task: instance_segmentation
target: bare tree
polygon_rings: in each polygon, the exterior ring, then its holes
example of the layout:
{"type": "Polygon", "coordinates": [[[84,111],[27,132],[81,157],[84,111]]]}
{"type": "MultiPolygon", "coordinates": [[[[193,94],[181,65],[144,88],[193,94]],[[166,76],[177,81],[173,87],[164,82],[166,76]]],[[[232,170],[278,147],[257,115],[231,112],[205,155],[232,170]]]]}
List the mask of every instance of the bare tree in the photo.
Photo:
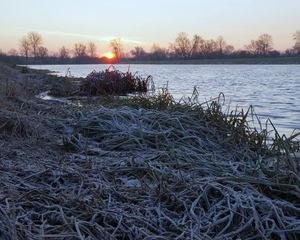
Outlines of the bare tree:
{"type": "Polygon", "coordinates": [[[60,48],[59,51],[59,57],[63,59],[69,58],[70,51],[64,46],[60,48]]]}
{"type": "Polygon", "coordinates": [[[168,53],[167,49],[163,48],[162,48],[157,44],[153,44],[151,51],[150,56],[153,60],[157,60],[166,59],[168,55],[168,53]]]}
{"type": "Polygon", "coordinates": [[[246,47],[247,50],[251,53],[257,55],[263,55],[265,56],[269,54],[273,49],[273,43],[272,36],[268,34],[263,34],[259,36],[259,38],[255,41],[256,40],[251,40],[251,42],[246,47]]]}
{"type": "Polygon", "coordinates": [[[25,37],[23,37],[20,42],[20,51],[21,55],[26,56],[24,57],[28,58],[30,54],[30,44],[27,38],[25,37]]]}
{"type": "Polygon", "coordinates": [[[76,43],[74,46],[74,56],[78,58],[87,56],[86,51],[86,46],[82,43],[76,43]]]}
{"type": "Polygon", "coordinates": [[[295,40],[295,43],[293,47],[293,49],[298,55],[300,52],[300,31],[297,31],[293,36],[293,40],[295,40]]]}
{"type": "Polygon", "coordinates": [[[263,55],[268,55],[273,49],[273,40],[271,35],[267,34],[263,34],[259,36],[257,43],[257,46],[260,54],[261,53],[263,55]]]}
{"type": "Polygon", "coordinates": [[[188,37],[186,33],[182,32],[180,33],[179,33],[177,37],[173,46],[174,48],[175,54],[179,56],[180,57],[186,58],[190,57],[192,49],[191,42],[188,37]]]}
{"type": "Polygon", "coordinates": [[[97,47],[95,43],[93,42],[89,42],[87,46],[87,50],[90,57],[95,58],[97,54],[97,47]]]}
{"type": "Polygon", "coordinates": [[[246,49],[249,53],[254,54],[258,54],[257,51],[257,44],[255,40],[251,40],[249,44],[245,46],[246,49]]]}
{"type": "Polygon", "coordinates": [[[38,55],[36,56],[43,58],[48,56],[48,49],[46,47],[40,46],[38,49],[38,55]]]}
{"type": "Polygon", "coordinates": [[[137,59],[141,59],[146,57],[147,54],[143,47],[140,47],[138,46],[133,49],[135,50],[131,50],[131,55],[137,59]]]}
{"type": "Polygon", "coordinates": [[[217,48],[217,45],[215,41],[211,39],[212,40],[208,40],[204,41],[203,45],[200,47],[202,47],[202,51],[204,56],[208,56],[215,52],[217,48]]]}
{"type": "Polygon", "coordinates": [[[8,56],[18,56],[19,55],[16,49],[10,49],[8,52],[8,56]]]}
{"type": "Polygon", "coordinates": [[[201,47],[203,45],[204,41],[202,37],[196,34],[193,37],[191,45],[192,45],[191,54],[191,56],[198,56],[202,54],[201,47]]]}
{"type": "Polygon", "coordinates": [[[222,36],[220,36],[216,39],[216,43],[215,41],[217,49],[220,55],[223,55],[223,52],[227,44],[222,36]]]}
{"type": "Polygon", "coordinates": [[[27,41],[29,42],[33,56],[36,57],[38,56],[39,52],[39,48],[41,47],[42,43],[42,38],[40,34],[36,32],[29,32],[27,35],[27,41]]]}
{"type": "Polygon", "coordinates": [[[123,49],[122,43],[120,38],[116,39],[114,39],[110,42],[110,46],[112,49],[112,51],[116,57],[117,60],[120,60],[122,56],[122,50],[123,52],[122,48],[123,49]]]}
{"type": "Polygon", "coordinates": [[[235,49],[234,50],[234,46],[230,45],[226,45],[224,50],[224,54],[229,55],[233,53],[235,49]]]}

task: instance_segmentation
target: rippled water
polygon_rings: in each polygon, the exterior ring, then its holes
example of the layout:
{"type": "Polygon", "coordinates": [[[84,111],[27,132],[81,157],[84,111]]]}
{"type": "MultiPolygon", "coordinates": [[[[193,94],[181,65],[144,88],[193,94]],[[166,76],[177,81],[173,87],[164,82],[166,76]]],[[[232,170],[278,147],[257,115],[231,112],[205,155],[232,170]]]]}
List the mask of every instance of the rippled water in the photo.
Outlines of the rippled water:
{"type": "MultiPolygon", "coordinates": [[[[152,75],[157,89],[167,84],[170,91],[177,99],[183,96],[190,96],[193,90],[196,85],[200,94],[200,100],[204,101],[216,96],[221,92],[225,94],[227,106],[235,107],[237,105],[244,107],[251,105],[255,107],[256,111],[264,121],[269,117],[275,124],[281,133],[289,133],[294,129],[300,129],[300,65],[130,65],[130,70],[144,76],[148,75],[152,75]]],[[[69,68],[73,76],[84,77],[93,70],[102,70],[108,67],[108,65],[38,65],[40,66],[29,66],[38,69],[47,69],[57,72],[58,75],[66,75],[67,69],[69,68]]],[[[117,69],[124,71],[128,70],[129,65],[116,65],[117,69]]]]}

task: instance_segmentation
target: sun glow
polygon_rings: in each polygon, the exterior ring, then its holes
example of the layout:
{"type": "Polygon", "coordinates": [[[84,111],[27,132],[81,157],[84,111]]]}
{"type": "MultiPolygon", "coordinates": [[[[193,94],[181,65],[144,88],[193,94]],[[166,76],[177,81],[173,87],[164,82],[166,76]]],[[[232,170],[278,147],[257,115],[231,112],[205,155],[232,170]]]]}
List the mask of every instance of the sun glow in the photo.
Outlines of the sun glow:
{"type": "Polygon", "coordinates": [[[101,55],[102,58],[113,59],[115,58],[115,54],[111,52],[107,52],[101,55]]]}

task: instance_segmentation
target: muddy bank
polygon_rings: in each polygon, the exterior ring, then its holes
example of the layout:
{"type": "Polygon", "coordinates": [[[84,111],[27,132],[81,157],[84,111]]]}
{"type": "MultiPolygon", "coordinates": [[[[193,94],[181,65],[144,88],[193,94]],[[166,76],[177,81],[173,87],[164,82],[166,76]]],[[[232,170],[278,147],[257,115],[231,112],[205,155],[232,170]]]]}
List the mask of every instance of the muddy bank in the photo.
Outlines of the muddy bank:
{"type": "Polygon", "coordinates": [[[192,101],[178,105],[167,92],[148,98],[119,99],[106,97],[83,101],[80,106],[54,101],[46,101],[35,98],[35,94],[51,89],[54,85],[43,72],[20,73],[20,69],[1,65],[0,78],[2,85],[7,78],[16,89],[28,78],[31,91],[15,95],[6,93],[1,95],[0,110],[0,239],[236,239],[296,239],[300,237],[300,198],[299,159],[297,151],[297,136],[290,139],[278,136],[267,145],[267,132],[262,129],[254,129],[248,119],[255,117],[249,112],[233,112],[229,116],[223,114],[217,100],[202,105],[192,101]]]}

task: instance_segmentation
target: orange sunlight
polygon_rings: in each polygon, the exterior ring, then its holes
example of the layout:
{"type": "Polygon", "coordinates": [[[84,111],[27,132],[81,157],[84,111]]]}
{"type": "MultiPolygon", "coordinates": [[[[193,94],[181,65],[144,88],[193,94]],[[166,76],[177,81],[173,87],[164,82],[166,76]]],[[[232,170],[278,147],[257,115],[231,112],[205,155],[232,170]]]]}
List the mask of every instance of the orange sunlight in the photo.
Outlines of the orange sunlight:
{"type": "Polygon", "coordinates": [[[103,58],[111,59],[115,58],[115,54],[111,52],[107,52],[103,54],[100,56],[103,58]]]}

